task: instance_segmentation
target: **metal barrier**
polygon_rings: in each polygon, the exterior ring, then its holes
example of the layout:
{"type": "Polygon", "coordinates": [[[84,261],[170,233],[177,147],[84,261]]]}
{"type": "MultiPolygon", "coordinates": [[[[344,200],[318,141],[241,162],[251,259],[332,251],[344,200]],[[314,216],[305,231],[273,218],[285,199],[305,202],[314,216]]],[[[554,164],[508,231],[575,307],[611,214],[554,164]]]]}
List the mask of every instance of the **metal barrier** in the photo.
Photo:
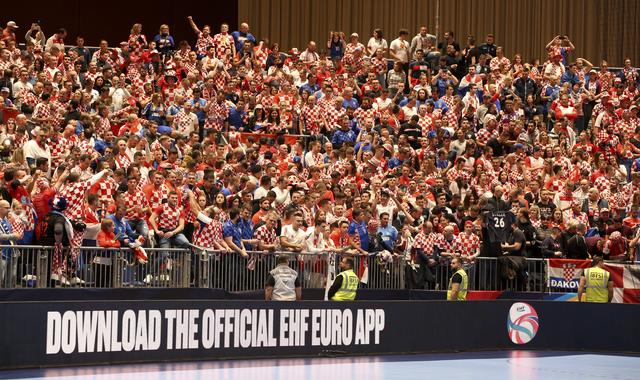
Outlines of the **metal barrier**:
{"type": "MultiPolygon", "coordinates": [[[[191,287],[220,288],[231,291],[253,291],[263,289],[269,273],[277,264],[276,259],[279,254],[290,254],[290,266],[299,272],[302,288],[325,288],[329,265],[333,265],[336,274],[340,272],[339,265],[342,254],[277,252],[273,253],[251,252],[247,259],[239,255],[207,250],[166,249],[162,248],[146,249],[148,260],[141,262],[130,249],[106,249],[98,247],[61,248],[57,251],[54,247],[36,246],[0,246],[3,255],[0,261],[0,287],[7,288],[31,287],[35,288],[56,287],[112,288],[129,287],[191,287]]],[[[404,289],[404,261],[398,257],[389,261],[382,262],[375,256],[352,256],[354,260],[356,272],[363,277],[364,287],[375,289],[404,289]]]]}
{"type": "MultiPolygon", "coordinates": [[[[224,252],[196,249],[146,249],[148,259],[142,263],[130,249],[106,249],[97,247],[63,248],[57,250],[52,246],[0,246],[0,288],[86,287],[90,288],[151,287],[183,287],[219,288],[231,291],[254,291],[263,289],[270,271],[277,266],[277,255],[282,254],[291,255],[290,266],[297,271],[303,288],[325,288],[330,265],[337,275],[340,271],[339,263],[344,254],[277,252],[273,253],[251,252],[248,258],[224,252]]],[[[469,290],[535,292],[563,292],[565,290],[550,288],[547,283],[548,260],[528,258],[522,268],[515,270],[505,264],[503,258],[481,257],[472,262],[463,264],[469,278],[469,290]]],[[[410,278],[416,268],[406,262],[404,257],[396,256],[386,261],[377,256],[348,256],[354,258],[355,270],[363,282],[362,287],[373,289],[401,289],[410,288],[410,278]]],[[[448,261],[441,261],[437,266],[418,269],[424,271],[426,282],[424,289],[433,290],[446,290],[452,273],[448,261]]]]}
{"type": "MultiPolygon", "coordinates": [[[[340,258],[344,255],[335,255],[335,259],[330,260],[330,253],[296,253],[286,252],[272,253],[252,252],[248,258],[243,258],[235,254],[229,254],[216,251],[205,251],[199,250],[194,253],[194,272],[192,285],[207,288],[221,288],[231,291],[253,291],[263,289],[270,271],[277,266],[276,259],[278,254],[287,254],[291,255],[290,266],[299,273],[302,288],[324,288],[326,284],[328,266],[333,264],[336,274],[340,272],[339,265],[340,258]]],[[[355,272],[362,274],[367,269],[366,287],[376,289],[404,289],[404,260],[398,259],[388,262],[380,262],[376,256],[349,256],[354,258],[355,272]]]]}

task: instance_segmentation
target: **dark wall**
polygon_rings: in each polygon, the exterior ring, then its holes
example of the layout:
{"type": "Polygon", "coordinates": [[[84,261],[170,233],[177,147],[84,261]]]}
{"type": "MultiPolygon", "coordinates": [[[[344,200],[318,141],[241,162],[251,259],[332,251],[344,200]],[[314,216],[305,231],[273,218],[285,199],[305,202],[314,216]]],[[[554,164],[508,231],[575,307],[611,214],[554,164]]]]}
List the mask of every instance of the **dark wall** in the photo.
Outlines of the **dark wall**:
{"type": "MultiPolygon", "coordinates": [[[[295,356],[315,357],[333,353],[350,355],[521,349],[567,351],[640,352],[640,330],[636,327],[640,316],[640,306],[633,305],[543,301],[530,301],[526,304],[507,300],[458,302],[436,301],[382,301],[326,302],[322,301],[274,302],[244,300],[226,301],[204,300],[146,300],[142,297],[130,301],[104,300],[109,298],[92,293],[83,301],[0,302],[0,323],[0,369],[26,367],[68,366],[163,361],[264,358],[279,358],[295,356]],[[529,343],[516,344],[510,339],[508,328],[512,308],[514,313],[511,325],[520,338],[531,336],[529,343]],[[185,342],[180,348],[169,342],[185,342]],[[303,339],[292,340],[294,335],[303,339]]],[[[104,288],[103,293],[118,291],[104,288]]],[[[84,290],[71,289],[83,294],[84,290]]]]}
{"type": "Polygon", "coordinates": [[[91,1],[68,0],[64,2],[41,2],[13,1],[4,6],[0,23],[3,28],[8,21],[13,20],[19,25],[18,42],[24,42],[24,35],[32,23],[39,20],[47,39],[60,27],[67,29],[68,35],[64,43],[75,44],[76,35],[84,35],[86,46],[97,46],[101,39],[106,39],[110,46],[117,46],[119,42],[127,40],[131,26],[135,23],[142,23],[143,32],[150,41],[157,33],[160,25],[164,23],[168,24],[177,43],[185,39],[193,45],[196,38],[187,21],[187,16],[191,15],[199,26],[210,24],[214,33],[218,31],[220,23],[228,23],[232,31],[237,29],[238,9],[237,0],[227,0],[220,2],[191,1],[192,6],[180,2],[158,1],[111,0],[107,1],[91,1]]]}

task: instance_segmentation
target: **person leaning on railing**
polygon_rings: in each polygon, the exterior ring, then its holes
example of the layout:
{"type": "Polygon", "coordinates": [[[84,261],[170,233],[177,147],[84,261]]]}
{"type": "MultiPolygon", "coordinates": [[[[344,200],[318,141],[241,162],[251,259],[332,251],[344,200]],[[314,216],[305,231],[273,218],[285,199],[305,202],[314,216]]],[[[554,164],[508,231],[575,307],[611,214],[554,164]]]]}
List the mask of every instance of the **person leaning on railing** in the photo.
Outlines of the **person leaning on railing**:
{"type": "Polygon", "coordinates": [[[106,218],[101,221],[101,229],[97,236],[98,246],[102,248],[108,248],[96,254],[93,260],[94,269],[96,277],[96,286],[101,287],[111,287],[111,276],[113,264],[111,254],[114,253],[107,250],[110,248],[120,248],[121,244],[120,240],[121,236],[115,234],[115,225],[113,219],[106,218]]]}

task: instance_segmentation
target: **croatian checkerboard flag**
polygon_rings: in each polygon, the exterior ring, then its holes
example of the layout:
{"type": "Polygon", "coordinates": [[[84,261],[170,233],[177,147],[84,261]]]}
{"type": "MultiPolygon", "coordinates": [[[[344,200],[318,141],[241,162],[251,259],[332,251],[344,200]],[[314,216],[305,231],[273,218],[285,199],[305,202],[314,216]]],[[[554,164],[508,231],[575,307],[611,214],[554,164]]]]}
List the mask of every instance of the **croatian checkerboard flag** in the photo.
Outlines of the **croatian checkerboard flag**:
{"type": "Polygon", "coordinates": [[[548,288],[561,289],[570,292],[577,292],[579,284],[579,281],[584,269],[591,267],[591,260],[557,259],[548,259],[547,272],[548,288]]]}
{"type": "Polygon", "coordinates": [[[614,287],[613,298],[612,302],[617,303],[640,303],[640,265],[605,263],[605,269],[610,272],[614,287]]]}

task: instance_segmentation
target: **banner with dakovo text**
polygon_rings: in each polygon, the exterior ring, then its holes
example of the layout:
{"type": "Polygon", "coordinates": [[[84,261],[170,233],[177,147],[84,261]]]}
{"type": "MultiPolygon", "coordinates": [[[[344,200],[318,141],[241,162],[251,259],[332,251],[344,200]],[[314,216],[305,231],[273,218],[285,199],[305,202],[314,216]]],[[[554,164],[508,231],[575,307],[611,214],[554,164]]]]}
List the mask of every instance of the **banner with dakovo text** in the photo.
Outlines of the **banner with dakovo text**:
{"type": "Polygon", "coordinates": [[[548,259],[547,272],[548,287],[557,290],[577,292],[579,285],[579,281],[584,269],[591,267],[591,260],[557,259],[548,259]]]}
{"type": "Polygon", "coordinates": [[[575,350],[582,349],[628,351],[640,351],[640,329],[626,329],[619,326],[632,326],[640,317],[640,307],[633,305],[602,305],[533,301],[523,308],[528,314],[509,316],[514,301],[478,301],[458,302],[436,301],[390,301],[341,303],[316,301],[287,302],[190,300],[184,301],[136,301],[40,302],[0,302],[0,338],[0,368],[55,366],[73,366],[94,364],[271,357],[276,358],[299,356],[383,354],[464,350],[483,350],[516,348],[507,331],[524,331],[535,323],[534,339],[530,334],[525,347],[520,339],[518,348],[575,350]],[[608,324],[587,335],[592,320],[606,320],[616,314],[616,324],[608,324]],[[590,314],[590,319],[578,318],[590,314]]]}

